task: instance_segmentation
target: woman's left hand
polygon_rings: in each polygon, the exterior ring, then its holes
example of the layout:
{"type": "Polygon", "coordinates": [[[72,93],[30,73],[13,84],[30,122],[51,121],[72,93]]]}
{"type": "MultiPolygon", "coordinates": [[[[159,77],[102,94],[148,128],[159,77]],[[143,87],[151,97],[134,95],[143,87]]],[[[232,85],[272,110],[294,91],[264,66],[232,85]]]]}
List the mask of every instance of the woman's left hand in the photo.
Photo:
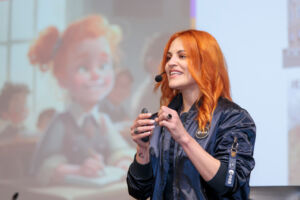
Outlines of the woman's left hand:
{"type": "Polygon", "coordinates": [[[158,117],[154,120],[161,126],[163,126],[167,128],[171,134],[174,140],[179,143],[185,138],[189,135],[183,125],[176,111],[168,107],[164,106],[162,106],[159,111],[158,113],[158,117]]]}

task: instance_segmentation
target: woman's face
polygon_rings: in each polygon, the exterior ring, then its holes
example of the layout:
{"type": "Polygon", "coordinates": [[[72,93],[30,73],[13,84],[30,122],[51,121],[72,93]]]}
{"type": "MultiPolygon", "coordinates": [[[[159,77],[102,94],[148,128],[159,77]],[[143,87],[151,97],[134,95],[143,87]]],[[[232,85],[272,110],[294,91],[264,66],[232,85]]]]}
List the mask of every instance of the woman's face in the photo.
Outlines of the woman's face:
{"type": "Polygon", "coordinates": [[[184,49],[182,42],[180,38],[176,38],[171,44],[167,54],[167,61],[165,66],[165,70],[168,78],[169,86],[172,89],[176,89],[181,91],[192,88],[197,87],[196,81],[193,78],[190,73],[188,69],[188,57],[187,53],[184,49]]]}
{"type": "Polygon", "coordinates": [[[80,103],[96,104],[108,94],[111,90],[114,84],[114,75],[112,63],[112,58],[109,43],[105,37],[101,37],[99,38],[91,39],[87,39],[74,46],[73,50],[68,56],[66,80],[64,80],[66,88],[70,94],[72,99],[80,103]]]}

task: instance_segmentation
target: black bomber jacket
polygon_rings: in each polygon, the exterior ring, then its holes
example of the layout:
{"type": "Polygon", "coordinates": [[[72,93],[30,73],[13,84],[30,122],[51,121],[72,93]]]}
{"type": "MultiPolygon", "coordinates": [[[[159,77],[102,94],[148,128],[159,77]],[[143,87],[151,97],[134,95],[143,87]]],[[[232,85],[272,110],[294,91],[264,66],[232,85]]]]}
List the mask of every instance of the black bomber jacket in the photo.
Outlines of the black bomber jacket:
{"type": "MultiPolygon", "coordinates": [[[[175,143],[174,150],[174,158],[169,158],[169,152],[171,136],[167,129],[156,126],[150,140],[150,163],[145,165],[141,165],[134,161],[131,165],[128,171],[127,180],[128,190],[130,195],[138,199],[145,199],[149,197],[154,200],[162,199],[164,190],[166,186],[168,171],[170,167],[173,167],[173,183],[172,187],[173,195],[173,199],[200,199],[248,199],[250,190],[249,184],[250,174],[254,167],[255,163],[253,156],[256,132],[255,124],[248,112],[234,103],[226,99],[221,97],[214,112],[209,131],[207,137],[203,138],[197,136],[198,124],[196,119],[198,112],[195,105],[186,113],[183,113],[180,117],[183,124],[188,133],[210,154],[221,162],[221,166],[213,179],[206,183],[202,178],[199,173],[178,143],[175,143]],[[173,160],[174,166],[169,166],[169,159],[173,160]],[[236,153],[234,158],[231,156],[233,151],[236,153]]],[[[172,101],[168,107],[178,111],[181,107],[182,103],[182,96],[178,95],[172,101]]]]}

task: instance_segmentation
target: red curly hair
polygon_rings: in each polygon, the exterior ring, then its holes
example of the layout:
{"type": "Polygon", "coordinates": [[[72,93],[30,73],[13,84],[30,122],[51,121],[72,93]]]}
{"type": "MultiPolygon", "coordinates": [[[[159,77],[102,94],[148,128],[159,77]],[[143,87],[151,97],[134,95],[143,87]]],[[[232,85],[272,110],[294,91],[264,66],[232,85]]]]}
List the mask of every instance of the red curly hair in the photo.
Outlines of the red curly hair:
{"type": "MultiPolygon", "coordinates": [[[[160,73],[165,72],[165,66],[167,62],[167,54],[171,44],[176,38],[180,38],[187,54],[188,64],[188,69],[198,86],[200,91],[201,95],[197,101],[198,116],[197,117],[199,127],[203,132],[210,123],[212,118],[213,112],[217,105],[218,99],[221,97],[231,100],[230,85],[226,63],[222,52],[215,38],[207,32],[195,30],[187,30],[175,33],[171,37],[165,47],[163,59],[160,68],[160,73]],[[199,104],[200,100],[202,104],[199,104]]],[[[168,81],[166,74],[163,74],[163,80],[155,85],[155,89],[161,88],[162,95],[160,101],[161,106],[169,104],[173,97],[177,95],[179,91],[169,88],[168,81]]]]}
{"type": "Polygon", "coordinates": [[[68,26],[64,32],[61,35],[55,26],[51,26],[42,31],[36,41],[31,45],[28,55],[30,62],[34,65],[38,65],[41,71],[47,71],[48,69],[52,69],[55,76],[58,80],[64,79],[66,64],[68,53],[72,51],[73,47],[80,42],[86,39],[92,39],[97,38],[102,36],[106,38],[110,44],[110,48],[116,62],[117,46],[121,39],[121,30],[118,26],[109,24],[107,20],[102,16],[97,15],[93,15],[84,18],[80,20],[74,22],[68,26]]]}

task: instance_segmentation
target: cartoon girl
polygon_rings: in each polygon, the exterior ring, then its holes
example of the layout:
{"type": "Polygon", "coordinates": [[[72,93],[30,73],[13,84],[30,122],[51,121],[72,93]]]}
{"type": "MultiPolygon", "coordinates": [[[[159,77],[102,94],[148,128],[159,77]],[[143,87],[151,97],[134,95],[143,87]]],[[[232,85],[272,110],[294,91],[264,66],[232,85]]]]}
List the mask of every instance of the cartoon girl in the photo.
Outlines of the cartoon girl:
{"type": "Polygon", "coordinates": [[[38,65],[40,70],[45,71],[51,69],[59,85],[67,92],[70,102],[65,112],[57,115],[50,124],[38,147],[34,160],[33,167],[31,172],[37,175],[38,180],[47,183],[54,181],[62,181],[68,175],[79,175],[91,177],[99,176],[99,171],[104,169],[106,165],[111,165],[126,169],[129,164],[131,155],[133,155],[133,151],[125,141],[114,128],[108,116],[98,112],[98,105],[99,101],[106,97],[113,87],[115,78],[114,75],[113,64],[116,59],[116,53],[121,36],[121,32],[118,26],[109,24],[105,18],[101,16],[90,16],[72,23],[61,35],[55,27],[49,27],[44,31],[40,35],[31,47],[28,54],[30,61],[33,65],[38,65]]]}

